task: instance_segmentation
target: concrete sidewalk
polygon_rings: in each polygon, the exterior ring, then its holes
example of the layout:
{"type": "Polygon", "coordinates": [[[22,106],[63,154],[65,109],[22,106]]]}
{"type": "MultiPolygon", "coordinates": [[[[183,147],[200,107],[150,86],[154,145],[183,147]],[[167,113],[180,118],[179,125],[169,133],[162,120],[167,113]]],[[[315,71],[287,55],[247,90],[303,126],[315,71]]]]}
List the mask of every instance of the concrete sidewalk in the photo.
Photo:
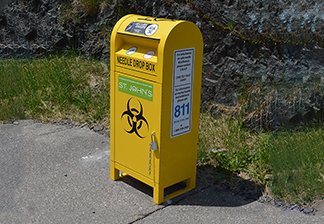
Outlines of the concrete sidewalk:
{"type": "Polygon", "coordinates": [[[217,186],[210,184],[198,174],[198,189],[174,200],[171,204],[157,206],[153,204],[150,194],[152,189],[130,178],[125,178],[121,181],[112,182],[109,178],[109,139],[86,128],[77,128],[66,126],[35,123],[31,121],[20,121],[18,125],[8,124],[0,125],[0,224],[21,223],[151,223],[290,223],[324,223],[324,217],[320,215],[310,216],[295,211],[284,211],[278,208],[242,197],[233,195],[230,191],[222,190],[217,186]]]}

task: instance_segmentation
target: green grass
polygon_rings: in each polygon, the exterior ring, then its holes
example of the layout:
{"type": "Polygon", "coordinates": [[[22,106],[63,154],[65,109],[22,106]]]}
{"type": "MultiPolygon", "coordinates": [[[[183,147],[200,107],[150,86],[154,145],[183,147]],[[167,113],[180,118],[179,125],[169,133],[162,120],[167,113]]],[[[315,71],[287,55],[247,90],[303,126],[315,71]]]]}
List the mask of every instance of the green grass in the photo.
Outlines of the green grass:
{"type": "Polygon", "coordinates": [[[267,192],[276,197],[291,203],[309,204],[316,199],[320,199],[324,197],[324,128],[311,128],[300,131],[284,131],[277,133],[259,133],[251,132],[243,128],[239,116],[235,117],[228,115],[216,119],[204,112],[201,116],[199,139],[199,164],[204,165],[208,164],[213,166],[220,167],[237,174],[247,176],[266,187],[267,192]]]}
{"type": "Polygon", "coordinates": [[[319,199],[324,196],[324,129],[313,128],[295,132],[282,132],[271,136],[265,143],[262,149],[265,164],[268,164],[273,174],[270,183],[270,189],[274,195],[285,200],[300,203],[308,203],[315,199],[319,199]]]}
{"type": "Polygon", "coordinates": [[[96,61],[83,60],[77,57],[54,57],[49,59],[19,60],[0,60],[0,120],[4,120],[28,118],[47,120],[72,119],[77,122],[102,123],[108,125],[108,111],[109,99],[108,70],[107,65],[96,61]]]}

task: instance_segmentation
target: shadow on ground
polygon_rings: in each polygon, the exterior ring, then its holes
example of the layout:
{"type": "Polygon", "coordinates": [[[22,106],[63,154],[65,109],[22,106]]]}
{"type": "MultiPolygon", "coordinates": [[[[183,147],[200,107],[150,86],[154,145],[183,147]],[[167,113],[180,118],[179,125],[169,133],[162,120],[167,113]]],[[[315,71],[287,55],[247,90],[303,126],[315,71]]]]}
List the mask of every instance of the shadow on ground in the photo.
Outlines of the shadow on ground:
{"type": "MultiPolygon", "coordinates": [[[[172,205],[187,205],[208,206],[231,207],[235,207],[245,205],[258,200],[262,195],[263,187],[250,180],[244,179],[226,170],[209,166],[201,166],[197,168],[197,185],[196,189],[172,200],[172,205]]],[[[149,186],[129,176],[125,176],[119,180],[152,197],[153,193],[153,189],[149,186]]]]}

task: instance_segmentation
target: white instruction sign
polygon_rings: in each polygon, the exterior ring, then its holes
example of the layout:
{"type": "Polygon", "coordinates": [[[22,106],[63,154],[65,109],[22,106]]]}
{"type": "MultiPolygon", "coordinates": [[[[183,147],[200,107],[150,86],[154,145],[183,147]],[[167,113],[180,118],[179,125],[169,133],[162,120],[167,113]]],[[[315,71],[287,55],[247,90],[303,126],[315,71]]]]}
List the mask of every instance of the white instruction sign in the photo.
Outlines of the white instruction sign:
{"type": "Polygon", "coordinates": [[[174,137],[191,132],[192,114],[192,93],[193,89],[194,55],[195,51],[192,47],[188,49],[174,50],[173,86],[172,113],[171,136],[174,137]]]}

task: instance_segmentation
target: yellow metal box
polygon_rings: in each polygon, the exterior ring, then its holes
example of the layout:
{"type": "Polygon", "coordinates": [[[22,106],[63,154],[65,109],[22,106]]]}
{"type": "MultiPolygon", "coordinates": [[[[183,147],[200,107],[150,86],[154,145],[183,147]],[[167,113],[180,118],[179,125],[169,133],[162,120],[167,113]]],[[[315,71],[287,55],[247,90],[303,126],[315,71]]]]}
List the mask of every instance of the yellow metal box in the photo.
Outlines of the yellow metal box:
{"type": "Polygon", "coordinates": [[[196,183],[196,169],[201,82],[202,68],[203,42],[200,30],[192,22],[154,18],[137,15],[127,15],[117,22],[111,34],[111,66],[110,80],[111,84],[110,117],[110,130],[111,151],[110,172],[112,180],[117,180],[123,173],[129,175],[153,187],[153,199],[155,203],[159,204],[194,188],[196,183]],[[170,193],[166,189],[179,183],[183,183],[184,187],[170,193]]]}

